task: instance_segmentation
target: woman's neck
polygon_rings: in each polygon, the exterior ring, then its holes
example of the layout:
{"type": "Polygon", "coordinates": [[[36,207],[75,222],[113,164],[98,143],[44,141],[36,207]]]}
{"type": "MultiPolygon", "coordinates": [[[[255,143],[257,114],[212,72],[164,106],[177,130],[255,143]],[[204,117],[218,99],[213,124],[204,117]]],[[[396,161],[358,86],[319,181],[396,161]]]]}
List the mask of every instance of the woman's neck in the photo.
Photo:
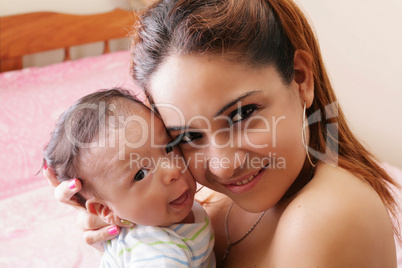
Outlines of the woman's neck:
{"type": "Polygon", "coordinates": [[[310,182],[314,175],[315,168],[311,166],[311,164],[306,160],[301,171],[293,183],[287,191],[283,196],[280,202],[288,199],[292,197],[298,192],[306,185],[310,182]]]}

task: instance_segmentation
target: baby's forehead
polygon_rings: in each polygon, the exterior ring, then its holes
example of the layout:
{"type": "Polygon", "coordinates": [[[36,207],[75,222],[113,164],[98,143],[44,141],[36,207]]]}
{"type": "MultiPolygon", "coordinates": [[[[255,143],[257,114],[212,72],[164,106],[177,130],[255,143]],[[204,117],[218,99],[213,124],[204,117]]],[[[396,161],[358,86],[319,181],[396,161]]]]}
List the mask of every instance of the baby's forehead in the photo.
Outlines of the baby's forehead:
{"type": "Polygon", "coordinates": [[[108,177],[108,173],[113,171],[118,167],[120,168],[130,158],[130,154],[135,153],[139,155],[151,153],[154,148],[153,145],[157,145],[160,151],[160,146],[166,146],[167,141],[170,141],[169,136],[161,119],[146,107],[141,107],[134,113],[129,113],[121,114],[111,120],[108,127],[103,130],[101,126],[99,134],[93,142],[94,146],[81,155],[81,164],[85,170],[91,170],[91,177],[104,178],[108,177]],[[112,122],[115,120],[119,122],[112,122]]]}
{"type": "Polygon", "coordinates": [[[116,115],[127,116],[134,115],[138,115],[143,114],[141,115],[147,116],[151,115],[153,112],[144,104],[138,101],[124,97],[118,97],[120,98],[115,98],[111,100],[108,104],[108,107],[106,107],[108,115],[111,116],[116,115]]]}
{"type": "Polygon", "coordinates": [[[148,107],[142,103],[135,102],[131,100],[123,98],[120,98],[110,103],[107,108],[108,109],[106,119],[106,123],[111,125],[111,127],[126,127],[129,123],[138,125],[143,127],[145,123],[149,129],[155,129],[165,128],[162,120],[158,114],[153,111],[148,107]]]}
{"type": "MultiPolygon", "coordinates": [[[[166,139],[163,135],[168,135],[165,127],[161,118],[148,107],[141,103],[136,102],[132,100],[123,98],[119,98],[114,100],[107,105],[105,115],[100,123],[98,139],[99,143],[105,144],[109,148],[116,149],[115,143],[130,145],[140,143],[142,143],[145,147],[148,143],[147,140],[156,136],[166,139]]],[[[123,146],[117,146],[121,148],[123,146]]]]}

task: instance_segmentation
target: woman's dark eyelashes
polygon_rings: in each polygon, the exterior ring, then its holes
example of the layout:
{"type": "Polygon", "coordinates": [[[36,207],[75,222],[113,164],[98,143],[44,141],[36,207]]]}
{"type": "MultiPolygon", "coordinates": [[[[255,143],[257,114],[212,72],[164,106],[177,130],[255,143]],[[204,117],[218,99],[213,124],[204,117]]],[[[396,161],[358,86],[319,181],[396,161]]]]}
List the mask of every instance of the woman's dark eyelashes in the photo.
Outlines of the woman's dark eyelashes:
{"type": "Polygon", "coordinates": [[[185,132],[180,135],[181,136],[180,143],[189,143],[194,141],[202,137],[202,134],[197,132],[185,132]]]}
{"type": "Polygon", "coordinates": [[[174,148],[180,143],[180,139],[182,136],[182,134],[179,135],[179,136],[173,139],[166,145],[165,149],[167,154],[168,154],[173,151],[174,148]]]}
{"type": "Polygon", "coordinates": [[[176,140],[173,140],[167,144],[165,148],[166,152],[166,154],[168,154],[173,151],[174,148],[177,144],[176,140]]]}
{"type": "Polygon", "coordinates": [[[259,108],[258,105],[254,104],[251,104],[244,106],[237,109],[231,112],[228,116],[229,120],[230,120],[230,124],[234,124],[247,118],[252,114],[259,108]]]}
{"type": "MultiPolygon", "coordinates": [[[[249,117],[257,110],[261,108],[258,104],[250,104],[239,108],[231,112],[228,116],[230,125],[231,125],[248,118],[249,117]]],[[[179,135],[172,140],[166,147],[166,152],[168,153],[172,151],[174,147],[175,146],[179,144],[184,144],[192,142],[200,138],[202,138],[202,134],[198,132],[194,132],[188,131],[189,132],[184,132],[179,135]]]]}
{"type": "Polygon", "coordinates": [[[149,170],[143,169],[140,170],[136,173],[134,177],[134,181],[140,181],[146,177],[149,172],[149,170]]]}
{"type": "Polygon", "coordinates": [[[167,153],[171,152],[174,148],[176,146],[179,144],[183,144],[192,142],[196,140],[197,139],[202,137],[202,134],[197,132],[183,132],[168,143],[166,147],[166,151],[167,153]]]}

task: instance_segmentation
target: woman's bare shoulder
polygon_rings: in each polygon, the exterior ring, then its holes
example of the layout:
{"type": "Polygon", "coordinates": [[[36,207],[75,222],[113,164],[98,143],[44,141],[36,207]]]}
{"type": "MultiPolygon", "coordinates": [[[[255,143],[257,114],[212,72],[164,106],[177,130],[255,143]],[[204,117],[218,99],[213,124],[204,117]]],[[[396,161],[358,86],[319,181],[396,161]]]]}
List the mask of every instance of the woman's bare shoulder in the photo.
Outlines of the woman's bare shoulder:
{"type": "Polygon", "coordinates": [[[317,167],[316,174],[311,182],[303,188],[287,206],[280,219],[270,255],[274,266],[278,264],[291,267],[310,267],[314,266],[327,267],[391,267],[396,266],[395,246],[393,238],[392,226],[387,212],[380,198],[370,185],[342,168],[322,164],[317,167]]]}

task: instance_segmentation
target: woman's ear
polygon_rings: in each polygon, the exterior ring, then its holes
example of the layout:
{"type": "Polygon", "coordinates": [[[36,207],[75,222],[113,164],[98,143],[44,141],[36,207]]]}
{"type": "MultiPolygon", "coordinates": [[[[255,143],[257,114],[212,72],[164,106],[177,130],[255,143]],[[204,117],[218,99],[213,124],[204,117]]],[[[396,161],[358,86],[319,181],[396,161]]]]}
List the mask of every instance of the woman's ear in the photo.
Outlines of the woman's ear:
{"type": "Polygon", "coordinates": [[[121,219],[117,216],[113,210],[109,208],[109,207],[104,201],[97,198],[91,198],[86,201],[86,208],[88,212],[97,216],[107,223],[112,225],[116,225],[121,223],[121,219]]]}
{"type": "Polygon", "coordinates": [[[303,50],[296,50],[294,58],[294,69],[295,73],[294,80],[297,83],[302,104],[302,106],[306,102],[307,109],[312,105],[314,97],[314,76],[311,68],[313,59],[310,54],[303,50]]]}

